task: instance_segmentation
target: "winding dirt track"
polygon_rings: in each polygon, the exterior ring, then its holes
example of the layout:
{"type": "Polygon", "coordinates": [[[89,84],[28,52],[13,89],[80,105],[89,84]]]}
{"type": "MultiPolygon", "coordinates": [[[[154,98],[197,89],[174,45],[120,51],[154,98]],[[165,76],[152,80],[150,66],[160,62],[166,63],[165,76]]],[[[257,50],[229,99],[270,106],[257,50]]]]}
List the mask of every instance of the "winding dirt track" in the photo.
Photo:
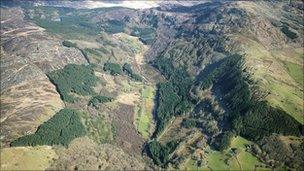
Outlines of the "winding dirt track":
{"type": "Polygon", "coordinates": [[[7,31],[1,32],[1,36],[11,35],[14,38],[22,36],[27,36],[27,35],[32,33],[41,32],[45,30],[44,28],[32,26],[29,26],[29,27],[14,29],[7,31]]]}

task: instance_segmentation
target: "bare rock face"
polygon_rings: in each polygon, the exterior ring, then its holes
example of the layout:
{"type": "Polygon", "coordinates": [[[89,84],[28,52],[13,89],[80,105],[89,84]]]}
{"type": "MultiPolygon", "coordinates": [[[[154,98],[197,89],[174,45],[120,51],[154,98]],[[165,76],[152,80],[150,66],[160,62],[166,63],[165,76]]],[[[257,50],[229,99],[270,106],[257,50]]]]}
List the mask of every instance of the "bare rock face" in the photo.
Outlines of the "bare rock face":
{"type": "Polygon", "coordinates": [[[49,119],[58,111],[65,106],[56,90],[56,87],[51,83],[46,75],[47,72],[57,69],[62,68],[69,63],[83,64],[87,62],[80,51],[74,48],[63,47],[60,40],[45,33],[43,28],[37,26],[24,20],[23,11],[19,8],[12,8],[8,9],[1,9],[1,87],[1,130],[0,139],[5,147],[7,145],[15,139],[24,135],[35,132],[38,126],[49,119]]]}
{"type": "Polygon", "coordinates": [[[60,156],[49,169],[54,170],[111,170],[145,170],[145,164],[138,159],[127,154],[121,149],[115,146],[110,144],[106,144],[98,145],[88,138],[84,137],[85,138],[80,138],[73,140],[67,149],[59,149],[58,155],[60,156]]]}

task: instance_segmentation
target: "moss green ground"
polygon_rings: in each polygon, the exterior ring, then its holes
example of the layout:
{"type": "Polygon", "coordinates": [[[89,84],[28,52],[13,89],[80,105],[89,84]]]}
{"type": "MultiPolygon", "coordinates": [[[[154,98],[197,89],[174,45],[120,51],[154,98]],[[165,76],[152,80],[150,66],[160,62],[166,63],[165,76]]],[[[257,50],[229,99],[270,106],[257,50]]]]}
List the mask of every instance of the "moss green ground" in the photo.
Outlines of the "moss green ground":
{"type": "Polygon", "coordinates": [[[231,168],[246,170],[254,170],[256,164],[257,165],[263,165],[258,159],[248,152],[245,151],[246,147],[244,146],[247,144],[251,144],[253,143],[243,138],[238,136],[237,138],[233,139],[232,143],[231,144],[231,148],[235,148],[239,149],[239,152],[237,156],[237,160],[235,157],[231,161],[230,165],[234,167],[231,168]],[[238,162],[239,160],[239,164],[238,162]]]}
{"type": "MultiPolygon", "coordinates": [[[[245,145],[248,144],[248,145],[253,143],[243,138],[238,136],[238,137],[234,138],[232,142],[231,143],[230,148],[222,152],[217,151],[213,150],[208,146],[205,150],[206,162],[207,162],[206,166],[205,166],[198,168],[198,170],[254,170],[256,164],[257,165],[264,165],[258,159],[251,154],[244,149],[246,149],[245,145]],[[232,156],[231,153],[231,149],[233,148],[237,148],[238,150],[236,157],[232,156]]],[[[188,170],[197,170],[194,160],[190,159],[186,164],[187,171],[188,170]]],[[[261,169],[265,170],[264,168],[261,169]]]]}
{"type": "Polygon", "coordinates": [[[141,101],[139,106],[135,108],[136,116],[136,120],[135,118],[137,130],[142,134],[144,138],[148,138],[150,135],[150,126],[152,119],[153,100],[154,98],[155,90],[153,87],[149,86],[144,86],[141,92],[141,101]]]}
{"type": "Polygon", "coordinates": [[[303,85],[304,75],[303,70],[303,66],[290,62],[284,62],[288,72],[291,77],[301,85],[303,85]]]}
{"type": "Polygon", "coordinates": [[[108,123],[105,119],[100,116],[94,118],[90,117],[87,113],[83,112],[81,117],[82,117],[84,124],[86,127],[88,134],[89,137],[96,142],[100,143],[111,142],[114,138],[113,128],[111,124],[108,123]]]}

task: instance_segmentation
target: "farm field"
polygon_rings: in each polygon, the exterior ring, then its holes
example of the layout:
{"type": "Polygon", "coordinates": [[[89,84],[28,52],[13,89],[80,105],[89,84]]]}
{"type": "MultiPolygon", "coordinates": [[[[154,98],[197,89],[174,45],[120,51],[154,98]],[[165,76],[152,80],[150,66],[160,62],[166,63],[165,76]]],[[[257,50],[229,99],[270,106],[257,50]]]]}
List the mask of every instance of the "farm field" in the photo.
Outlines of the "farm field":
{"type": "Polygon", "coordinates": [[[144,138],[148,138],[151,134],[151,124],[153,117],[153,111],[154,101],[155,89],[151,86],[144,86],[142,90],[141,91],[141,98],[140,105],[138,105],[135,109],[136,117],[135,121],[136,125],[136,127],[139,132],[144,138]]]}
{"type": "MultiPolygon", "coordinates": [[[[211,149],[209,145],[205,150],[205,158],[207,165],[198,168],[198,170],[253,170],[255,169],[255,165],[263,165],[258,159],[248,152],[247,153],[245,145],[249,145],[253,143],[247,140],[242,137],[238,136],[232,140],[230,147],[226,150],[222,152],[221,152],[211,149]],[[238,153],[234,156],[231,155],[231,150],[233,149],[237,149],[238,153]]],[[[195,160],[191,159],[186,163],[186,166],[187,170],[196,170],[197,168],[195,164],[195,160]]],[[[268,170],[265,168],[261,169],[264,170],[268,170]]]]}

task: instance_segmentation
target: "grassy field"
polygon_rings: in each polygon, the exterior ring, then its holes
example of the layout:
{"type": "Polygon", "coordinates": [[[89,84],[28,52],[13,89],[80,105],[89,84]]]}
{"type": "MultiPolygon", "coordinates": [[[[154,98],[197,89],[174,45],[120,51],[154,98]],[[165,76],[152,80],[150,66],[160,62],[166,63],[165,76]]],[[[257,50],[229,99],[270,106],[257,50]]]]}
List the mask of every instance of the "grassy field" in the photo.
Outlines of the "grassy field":
{"type": "Polygon", "coordinates": [[[218,151],[213,150],[208,146],[205,150],[206,157],[205,159],[207,164],[204,166],[197,168],[195,160],[191,159],[186,163],[186,169],[189,170],[229,170],[229,167],[225,162],[228,158],[229,157],[224,154],[226,153],[222,153],[218,151]]]}
{"type": "Polygon", "coordinates": [[[234,138],[231,144],[231,148],[235,148],[239,149],[239,152],[236,159],[236,157],[234,157],[230,164],[232,168],[246,170],[254,170],[256,164],[262,165],[262,164],[258,159],[248,152],[245,151],[246,147],[244,146],[247,144],[251,144],[253,143],[241,137],[236,137],[238,138],[234,138]]]}
{"type": "MultiPolygon", "coordinates": [[[[256,164],[263,165],[258,159],[248,152],[244,150],[246,149],[245,145],[247,144],[251,144],[253,143],[243,138],[238,136],[232,140],[230,148],[226,150],[223,152],[216,151],[212,149],[208,146],[205,150],[205,159],[207,164],[206,165],[199,168],[197,168],[194,160],[190,159],[186,164],[187,171],[188,170],[197,170],[195,169],[202,170],[254,170],[256,164]],[[231,150],[232,148],[236,148],[238,152],[235,156],[231,156],[231,150]]],[[[264,167],[263,170],[265,170],[264,167]]]]}
{"type": "Polygon", "coordinates": [[[303,111],[304,113],[303,106],[304,101],[303,98],[303,90],[301,90],[299,82],[303,82],[303,70],[301,66],[303,63],[303,58],[302,49],[293,48],[287,46],[286,48],[270,50],[266,49],[261,43],[244,36],[239,35],[237,36],[231,36],[234,40],[244,45],[239,47],[241,51],[245,52],[245,59],[247,68],[249,72],[253,73],[253,78],[258,84],[261,90],[265,92],[269,92],[266,99],[272,106],[281,108],[301,123],[304,124],[303,111]]]}
{"type": "Polygon", "coordinates": [[[301,85],[303,85],[303,84],[304,79],[303,66],[290,62],[284,62],[288,72],[291,77],[301,85]]]}
{"type": "Polygon", "coordinates": [[[141,92],[141,101],[139,107],[135,108],[136,116],[136,120],[135,118],[137,130],[142,134],[144,138],[148,138],[150,135],[150,126],[152,119],[153,102],[155,91],[155,90],[153,87],[149,86],[144,86],[144,87],[141,92]]]}
{"type": "Polygon", "coordinates": [[[225,162],[225,161],[228,157],[224,154],[226,153],[222,153],[218,151],[215,151],[209,148],[206,152],[208,152],[207,157],[208,167],[213,170],[228,170],[229,168],[229,167],[225,162]]]}
{"type": "Polygon", "coordinates": [[[270,94],[266,99],[274,106],[280,107],[302,124],[304,124],[303,111],[303,92],[299,91],[295,91],[294,88],[279,83],[275,81],[270,80],[271,84],[270,89],[275,92],[279,92],[275,94],[270,94]]]}
{"type": "Polygon", "coordinates": [[[1,149],[1,165],[0,170],[44,170],[48,168],[53,159],[59,158],[58,157],[55,152],[51,147],[47,146],[37,146],[35,147],[21,147],[7,148],[1,149]]]}

